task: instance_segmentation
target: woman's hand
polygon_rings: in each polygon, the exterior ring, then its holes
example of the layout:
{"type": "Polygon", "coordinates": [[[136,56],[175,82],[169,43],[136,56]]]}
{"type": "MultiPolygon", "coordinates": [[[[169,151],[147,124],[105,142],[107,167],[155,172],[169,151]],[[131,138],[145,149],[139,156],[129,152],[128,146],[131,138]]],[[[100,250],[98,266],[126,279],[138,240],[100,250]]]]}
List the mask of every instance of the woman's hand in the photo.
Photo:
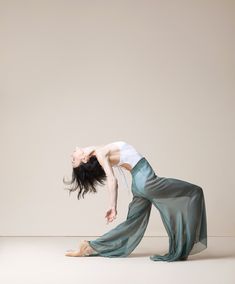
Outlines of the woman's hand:
{"type": "Polygon", "coordinates": [[[111,222],[115,219],[117,215],[117,211],[115,207],[113,207],[109,209],[106,213],[105,218],[107,218],[107,225],[110,221],[111,222]]]}

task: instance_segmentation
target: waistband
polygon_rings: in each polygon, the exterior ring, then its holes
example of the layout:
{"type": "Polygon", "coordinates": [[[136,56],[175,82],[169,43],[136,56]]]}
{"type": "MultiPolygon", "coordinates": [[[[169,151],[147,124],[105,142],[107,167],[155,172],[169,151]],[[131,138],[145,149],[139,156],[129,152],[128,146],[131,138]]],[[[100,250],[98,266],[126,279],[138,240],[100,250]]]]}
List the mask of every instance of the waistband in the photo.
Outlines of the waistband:
{"type": "Polygon", "coordinates": [[[134,175],[142,168],[143,164],[145,164],[147,161],[145,157],[142,157],[136,164],[132,169],[131,171],[130,171],[132,175],[134,175]]]}

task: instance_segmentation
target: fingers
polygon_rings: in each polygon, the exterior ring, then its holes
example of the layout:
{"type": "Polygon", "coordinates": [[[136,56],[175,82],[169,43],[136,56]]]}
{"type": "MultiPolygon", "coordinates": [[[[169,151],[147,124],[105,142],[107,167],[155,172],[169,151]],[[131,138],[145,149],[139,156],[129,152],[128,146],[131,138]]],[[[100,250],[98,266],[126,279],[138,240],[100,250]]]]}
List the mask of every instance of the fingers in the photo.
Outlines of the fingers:
{"type": "Polygon", "coordinates": [[[112,220],[116,219],[116,216],[108,218],[107,219],[107,223],[106,224],[108,224],[108,223],[114,221],[112,220]]]}
{"type": "Polygon", "coordinates": [[[107,218],[107,220],[106,224],[110,223],[112,220],[109,218],[107,218]]]}
{"type": "Polygon", "coordinates": [[[112,220],[116,219],[117,212],[115,211],[114,213],[114,211],[110,209],[110,210],[107,211],[105,215],[106,220],[107,218],[107,223],[106,224],[108,224],[108,223],[114,221],[112,220]]]}

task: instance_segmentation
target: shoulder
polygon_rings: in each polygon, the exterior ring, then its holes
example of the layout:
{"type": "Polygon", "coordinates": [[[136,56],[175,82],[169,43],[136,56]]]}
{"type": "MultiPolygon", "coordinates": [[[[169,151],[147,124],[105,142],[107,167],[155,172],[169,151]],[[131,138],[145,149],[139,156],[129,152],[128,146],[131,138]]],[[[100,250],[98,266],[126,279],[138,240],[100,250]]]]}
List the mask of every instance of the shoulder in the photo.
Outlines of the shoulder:
{"type": "Polygon", "coordinates": [[[122,143],[126,143],[123,141],[115,141],[117,142],[112,142],[104,145],[98,146],[96,148],[95,153],[100,156],[107,156],[112,153],[112,152],[117,150],[119,145],[117,144],[122,143]]]}
{"type": "Polygon", "coordinates": [[[104,161],[107,160],[108,160],[111,150],[111,148],[108,143],[107,145],[104,145],[96,147],[95,152],[94,150],[94,154],[101,165],[103,165],[104,161]]]}
{"type": "Polygon", "coordinates": [[[100,147],[102,148],[98,148],[95,152],[96,157],[98,161],[103,168],[108,178],[116,180],[116,178],[113,171],[112,167],[110,163],[109,156],[110,151],[109,147],[100,147]]]}
{"type": "Polygon", "coordinates": [[[100,163],[100,159],[102,163],[103,158],[104,159],[109,159],[110,155],[112,155],[112,153],[116,153],[119,150],[125,146],[123,145],[128,145],[128,143],[124,141],[120,140],[119,141],[115,141],[104,145],[97,146],[95,150],[94,155],[96,155],[97,158],[100,163]]]}
{"type": "Polygon", "coordinates": [[[115,143],[117,142],[113,142],[111,143],[97,147],[94,154],[97,158],[97,159],[102,166],[104,162],[108,163],[110,159],[111,156],[115,153],[116,153],[119,148],[119,146],[115,143]]]}

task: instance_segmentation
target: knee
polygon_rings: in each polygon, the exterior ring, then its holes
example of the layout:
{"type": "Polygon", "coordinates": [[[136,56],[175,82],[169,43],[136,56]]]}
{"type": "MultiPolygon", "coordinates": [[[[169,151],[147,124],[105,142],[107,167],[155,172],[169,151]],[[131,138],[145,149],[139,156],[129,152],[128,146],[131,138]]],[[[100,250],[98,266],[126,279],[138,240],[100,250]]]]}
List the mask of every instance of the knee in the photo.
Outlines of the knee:
{"type": "Polygon", "coordinates": [[[196,191],[199,196],[202,196],[203,194],[203,188],[200,186],[196,186],[196,191]]]}

